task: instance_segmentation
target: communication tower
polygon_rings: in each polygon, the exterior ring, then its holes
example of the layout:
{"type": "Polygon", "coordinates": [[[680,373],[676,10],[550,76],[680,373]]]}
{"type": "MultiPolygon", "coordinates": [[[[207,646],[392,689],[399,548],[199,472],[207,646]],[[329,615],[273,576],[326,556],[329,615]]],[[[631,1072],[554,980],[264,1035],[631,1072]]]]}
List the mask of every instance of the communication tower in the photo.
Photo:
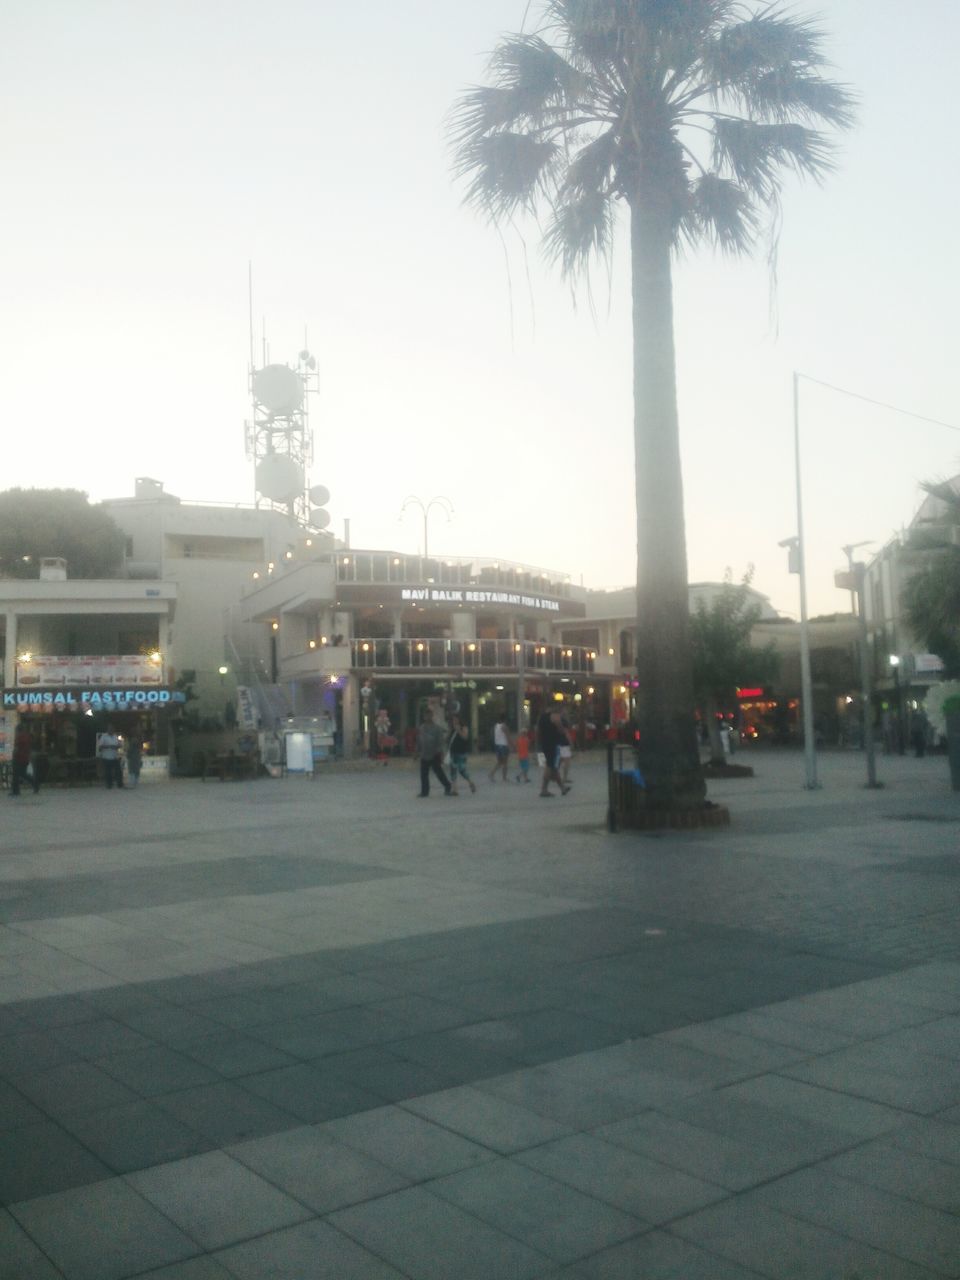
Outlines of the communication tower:
{"type": "Polygon", "coordinates": [[[316,359],[305,346],[298,354],[296,367],[270,362],[265,337],[262,346],[262,361],[257,365],[254,351],[251,279],[249,388],[253,417],[245,423],[246,456],[254,463],[255,505],[284,511],[306,526],[323,530],[331,519],[323,504],[329,500],[329,492],[322,486],[309,486],[309,470],[313,457],[313,438],[308,416],[308,396],[319,391],[319,376],[316,359]]]}

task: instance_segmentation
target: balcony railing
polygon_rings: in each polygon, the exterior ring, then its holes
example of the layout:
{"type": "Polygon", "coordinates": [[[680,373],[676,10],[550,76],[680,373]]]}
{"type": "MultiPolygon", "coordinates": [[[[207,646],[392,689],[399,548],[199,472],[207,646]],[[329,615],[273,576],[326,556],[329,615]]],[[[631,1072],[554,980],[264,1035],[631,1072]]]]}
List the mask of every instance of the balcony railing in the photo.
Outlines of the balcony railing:
{"type": "Polygon", "coordinates": [[[427,583],[448,587],[471,586],[538,593],[563,599],[570,595],[570,581],[568,575],[511,562],[473,557],[450,559],[428,558],[384,552],[341,550],[334,556],[337,572],[337,582],[345,584],[386,584],[419,585],[427,583]]]}
{"type": "Polygon", "coordinates": [[[525,672],[575,673],[593,674],[597,655],[595,650],[578,646],[568,646],[504,640],[485,640],[465,641],[446,639],[371,639],[355,639],[351,643],[353,669],[435,671],[439,669],[486,672],[510,672],[520,670],[521,648],[525,672]]]}

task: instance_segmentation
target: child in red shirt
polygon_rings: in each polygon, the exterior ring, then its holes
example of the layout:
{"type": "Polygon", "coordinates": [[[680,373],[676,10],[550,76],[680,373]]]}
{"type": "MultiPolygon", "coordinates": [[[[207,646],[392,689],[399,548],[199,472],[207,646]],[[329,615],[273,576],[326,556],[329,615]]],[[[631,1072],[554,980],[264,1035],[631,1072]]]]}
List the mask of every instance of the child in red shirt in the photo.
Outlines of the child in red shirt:
{"type": "Polygon", "coordinates": [[[516,748],[518,763],[521,772],[515,777],[518,783],[522,782],[530,783],[529,773],[530,763],[529,759],[530,753],[531,736],[529,730],[523,730],[517,735],[516,748]]]}

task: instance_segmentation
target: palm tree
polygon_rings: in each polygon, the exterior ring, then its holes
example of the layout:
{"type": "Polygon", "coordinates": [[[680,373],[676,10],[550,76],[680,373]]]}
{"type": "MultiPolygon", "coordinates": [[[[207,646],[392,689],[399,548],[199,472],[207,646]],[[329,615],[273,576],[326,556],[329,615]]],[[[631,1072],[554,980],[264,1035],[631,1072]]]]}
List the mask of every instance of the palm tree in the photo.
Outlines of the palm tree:
{"type": "Polygon", "coordinates": [[[611,249],[618,201],[629,211],[633,309],[637,560],[637,645],[641,766],[651,807],[700,808],[705,792],[696,743],[689,638],[686,553],[676,396],[671,273],[673,252],[705,240],[731,254],[746,253],[776,221],[781,180],[787,172],[820,180],[832,169],[830,138],[818,126],[849,127],[854,103],[846,89],[823,76],[822,32],[811,22],[791,16],[777,4],[748,5],[735,0],[542,0],[538,29],[502,38],[490,59],[490,83],[464,93],[451,117],[456,172],[467,181],[467,200],[497,222],[546,206],[545,251],[569,276],[611,249]]]}
{"type": "Polygon", "coordinates": [[[909,625],[930,651],[942,659],[946,675],[953,677],[960,676],[960,492],[955,481],[928,482],[922,486],[934,501],[925,504],[911,532],[909,547],[916,569],[903,588],[902,600],[909,625]]]}

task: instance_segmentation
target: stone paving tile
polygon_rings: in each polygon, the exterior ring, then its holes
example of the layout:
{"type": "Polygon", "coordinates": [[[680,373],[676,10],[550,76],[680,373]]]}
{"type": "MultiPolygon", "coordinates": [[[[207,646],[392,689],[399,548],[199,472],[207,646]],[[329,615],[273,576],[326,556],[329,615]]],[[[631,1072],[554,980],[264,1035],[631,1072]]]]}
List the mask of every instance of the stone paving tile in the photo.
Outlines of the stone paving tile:
{"type": "Polygon", "coordinates": [[[951,1063],[910,1050],[871,1043],[824,1056],[814,1060],[781,1068],[780,1075],[920,1114],[932,1114],[960,1101],[960,1061],[951,1063]]]}
{"type": "Polygon", "coordinates": [[[502,1154],[509,1154],[570,1134],[569,1128],[518,1105],[466,1086],[411,1099],[403,1104],[403,1108],[502,1154]]]}
{"type": "Polygon", "coordinates": [[[503,1159],[431,1181],[426,1189],[559,1262],[570,1262],[635,1235],[646,1224],[629,1215],[538,1172],[507,1159],[503,1159]]]}
{"type": "Polygon", "coordinates": [[[444,1090],[454,1082],[441,1071],[420,1063],[401,1058],[381,1045],[327,1057],[317,1060],[324,1070],[378,1096],[382,1102],[399,1102],[444,1090]]]}
{"type": "Polygon", "coordinates": [[[653,1224],[659,1224],[724,1198],[728,1193],[720,1186],[706,1182],[661,1162],[587,1134],[579,1134],[519,1153],[515,1158],[520,1163],[653,1224]]]}
{"type": "Polygon", "coordinates": [[[408,1029],[400,1020],[377,1016],[363,1007],[337,1009],[328,1013],[249,1027],[250,1033],[264,1043],[301,1059],[310,1060],[376,1044],[397,1041],[407,1033],[408,1029]]]}
{"type": "Polygon", "coordinates": [[[18,1014],[24,1022],[36,1029],[43,1029],[96,1020],[102,1017],[102,1012],[88,1000],[72,995],[49,998],[44,1000],[22,1001],[13,1005],[11,1011],[18,1014]]]}
{"type": "Polygon", "coordinates": [[[164,1005],[153,1005],[143,1008],[117,1013],[115,1017],[129,1027],[153,1040],[172,1047],[181,1047],[203,1037],[220,1033],[223,1029],[221,1024],[201,1016],[186,1008],[164,1005]]]}
{"type": "Polygon", "coordinates": [[[406,1280],[401,1273],[328,1223],[313,1221],[272,1233],[250,1242],[232,1247],[217,1255],[229,1269],[229,1276],[239,1280],[365,1280],[406,1280]]]}
{"type": "Polygon", "coordinates": [[[438,1070],[454,1083],[472,1083],[483,1077],[492,1077],[509,1071],[519,1064],[507,1051],[498,1051],[486,1044],[473,1042],[462,1036],[456,1036],[450,1032],[439,1032],[395,1041],[390,1044],[390,1050],[398,1056],[438,1070]]]}
{"type": "Polygon", "coordinates": [[[759,1142],[755,1135],[744,1141],[730,1135],[714,1132],[652,1110],[634,1118],[593,1130],[593,1136],[643,1155],[734,1192],[744,1190],[770,1178],[782,1175],[808,1163],[809,1156],[803,1148],[759,1142]]]}
{"type": "Polygon", "coordinates": [[[120,1179],[112,1179],[9,1206],[12,1214],[69,1280],[119,1280],[162,1265],[185,1259],[198,1253],[197,1245],[120,1179]]]}
{"type": "Polygon", "coordinates": [[[192,1259],[166,1267],[140,1274],[136,1280],[235,1280],[235,1276],[211,1257],[205,1256],[192,1259]]]}
{"type": "Polygon", "coordinates": [[[794,1173],[747,1194],[746,1201],[759,1200],[767,1206],[837,1232],[873,1247],[946,1275],[960,1275],[960,1218],[895,1195],[833,1175],[818,1167],[794,1173]]]}
{"type": "Polygon", "coordinates": [[[217,1073],[193,1059],[159,1044],[147,1049],[112,1056],[97,1060],[95,1065],[138,1095],[149,1098],[182,1089],[214,1082],[219,1079],[217,1073]]]}
{"type": "Polygon", "coordinates": [[[214,1141],[183,1124],[151,1102],[143,1100],[90,1114],[70,1116],[63,1120],[62,1125],[114,1173],[125,1173],[206,1151],[215,1145],[214,1141]]]}
{"type": "Polygon", "coordinates": [[[735,1097],[726,1089],[670,1103],[658,1108],[666,1115],[694,1127],[720,1135],[768,1158],[783,1161],[785,1168],[791,1168],[837,1154],[859,1144],[864,1138],[826,1121],[822,1122],[735,1097]]]}
{"type": "Polygon", "coordinates": [[[188,1236],[209,1252],[308,1219],[310,1211],[222,1151],[214,1151],[127,1175],[126,1181],[188,1236]]]}
{"type": "Polygon", "coordinates": [[[99,1019],[56,1029],[52,1034],[58,1042],[82,1058],[95,1059],[114,1054],[152,1047],[153,1041],[114,1019],[99,1019]]]}
{"type": "Polygon", "coordinates": [[[902,1150],[913,1152],[960,1166],[960,1137],[955,1126],[942,1120],[942,1112],[940,1117],[916,1119],[884,1136],[884,1140],[902,1150]]]}
{"type": "Polygon", "coordinates": [[[321,1132],[367,1155],[412,1180],[420,1180],[441,1176],[496,1158],[493,1152],[421,1117],[395,1106],[389,1106],[331,1122],[319,1127],[321,1132]]]}
{"type": "Polygon", "coordinates": [[[45,1119],[45,1115],[24,1096],[22,1092],[13,1086],[0,1080],[0,1134],[3,1130],[18,1128],[28,1124],[39,1123],[45,1119]]]}
{"type": "Polygon", "coordinates": [[[181,1091],[156,1099],[156,1105],[189,1128],[222,1145],[297,1126],[297,1118],[228,1081],[181,1091]]]}
{"type": "Polygon", "coordinates": [[[58,1040],[53,1030],[35,1031],[30,1030],[0,1037],[0,1076],[9,1079],[32,1072],[42,1070],[77,1060],[81,1055],[58,1040]]]}
{"type": "MultiPolygon", "coordinates": [[[[660,1231],[653,1231],[598,1253],[577,1265],[575,1276],[572,1272],[569,1280],[763,1280],[762,1274],[704,1251],[690,1243],[660,1231]]],[[[820,1280],[842,1280],[842,1277],[824,1277],[820,1280]]]]}
{"type": "Polygon", "coordinates": [[[807,1056],[804,1051],[728,1030],[711,1021],[664,1032],[656,1038],[672,1044],[682,1045],[719,1058],[726,1058],[752,1068],[759,1072],[775,1070],[784,1066],[803,1061],[807,1056]]]}
{"type": "Polygon", "coordinates": [[[62,1274],[26,1233],[15,1219],[5,1210],[0,1210],[0,1273],[11,1280],[62,1280],[62,1274]]]}
{"type": "Polygon", "coordinates": [[[109,1176],[110,1169],[61,1127],[52,1121],[29,1125],[4,1133],[0,1145],[0,1205],[30,1199],[100,1180],[109,1176]]]}
{"type": "Polygon", "coordinates": [[[817,1167],[827,1173],[865,1184],[946,1212],[960,1215],[960,1143],[954,1142],[955,1161],[951,1163],[907,1150],[884,1140],[877,1140],[848,1153],[825,1161],[817,1167]]]}
{"type": "Polygon", "coordinates": [[[547,1257],[417,1186],[334,1214],[327,1220],[413,1280],[485,1280],[526,1280],[544,1276],[555,1268],[547,1257]]]}
{"type": "Polygon", "coordinates": [[[717,1092],[723,1097],[757,1104],[775,1112],[782,1112],[821,1124],[829,1125],[856,1136],[873,1137],[903,1124],[908,1116],[901,1110],[777,1075],[763,1075],[727,1087],[717,1092]]]}
{"type": "Polygon", "coordinates": [[[515,1103],[573,1129],[585,1129],[627,1118],[655,1106],[662,1106],[697,1093],[706,1087],[703,1083],[671,1076],[665,1073],[631,1069],[612,1051],[578,1056],[572,1059],[477,1082],[476,1089],[515,1103]]]}
{"type": "MultiPolygon", "coordinates": [[[[706,1209],[671,1225],[672,1233],[772,1280],[888,1280],[936,1280],[944,1274],[915,1264],[836,1232],[740,1197],[706,1209]]],[[[686,1280],[682,1271],[676,1280],[686,1280]]]]}
{"type": "Polygon", "coordinates": [[[279,1134],[226,1148],[228,1154],[319,1214],[323,1214],[404,1188],[410,1180],[361,1152],[339,1142],[316,1126],[306,1126],[279,1134]]]}
{"type": "Polygon", "coordinates": [[[137,1100],[138,1094],[90,1062],[81,1061],[68,1063],[33,1074],[15,1078],[15,1087],[50,1118],[61,1120],[70,1115],[86,1114],[137,1100]]]}
{"type": "Polygon", "coordinates": [[[317,1122],[353,1114],[381,1106],[384,1101],[382,1097],[339,1075],[323,1069],[321,1065],[299,1064],[245,1077],[240,1081],[242,1088],[289,1113],[302,1121],[317,1122]]]}
{"type": "Polygon", "coordinates": [[[824,1053],[851,1046],[859,1042],[860,1036],[837,1028],[792,1020],[781,1013],[774,1014],[765,1009],[757,1009],[732,1015],[713,1021],[711,1025],[738,1033],[749,1035],[763,1041],[795,1049],[809,1055],[824,1053]]]}
{"type": "Polygon", "coordinates": [[[861,991],[851,992],[845,988],[817,992],[783,1004],[767,1006],[771,1015],[788,1017],[792,1021],[809,1022],[835,1028],[863,1037],[880,1035],[900,1028],[917,1026],[929,1021],[935,1016],[930,1010],[914,1004],[900,1003],[886,996],[867,997],[861,991]]]}
{"type": "Polygon", "coordinates": [[[223,1030],[212,1035],[208,1035],[181,1045],[180,1052],[212,1070],[220,1077],[232,1079],[284,1066],[294,1065],[298,1060],[292,1056],[241,1033],[223,1030]]]}

